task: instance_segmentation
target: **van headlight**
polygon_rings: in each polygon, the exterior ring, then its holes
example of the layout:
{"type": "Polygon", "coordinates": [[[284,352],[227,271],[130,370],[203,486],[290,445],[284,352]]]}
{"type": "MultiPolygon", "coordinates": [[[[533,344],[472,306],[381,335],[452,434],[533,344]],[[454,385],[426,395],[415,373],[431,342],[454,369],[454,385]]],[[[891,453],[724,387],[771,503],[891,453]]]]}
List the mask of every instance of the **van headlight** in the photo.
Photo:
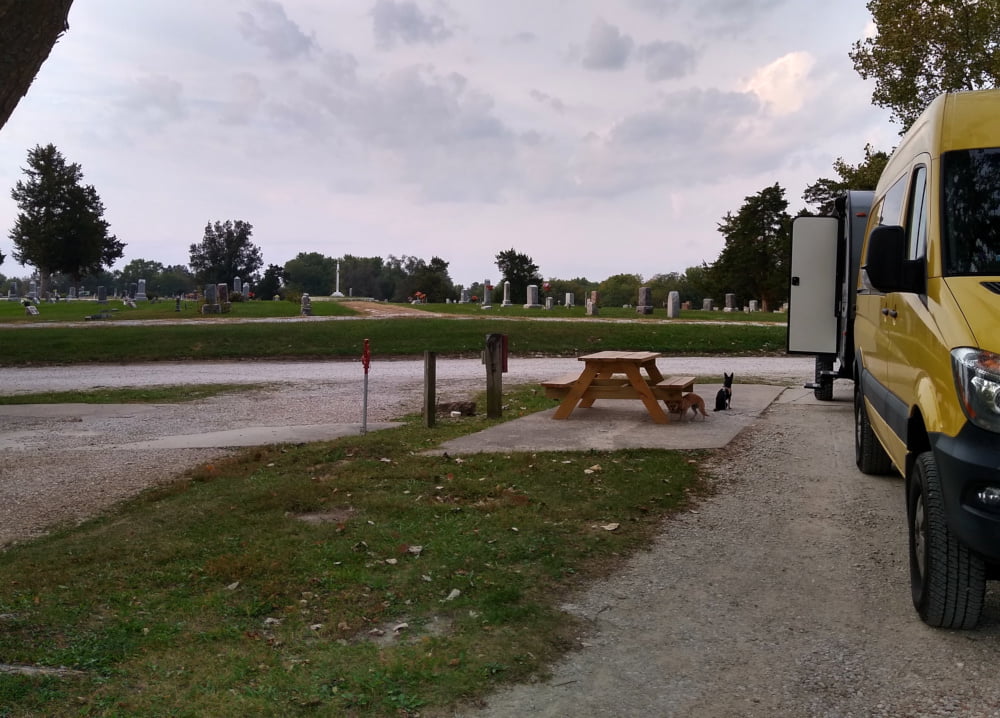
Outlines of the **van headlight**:
{"type": "Polygon", "coordinates": [[[953,370],[956,385],[964,411],[969,420],[979,427],[996,432],[1000,432],[1000,355],[994,353],[966,347],[954,349],[951,353],[953,370]]]}

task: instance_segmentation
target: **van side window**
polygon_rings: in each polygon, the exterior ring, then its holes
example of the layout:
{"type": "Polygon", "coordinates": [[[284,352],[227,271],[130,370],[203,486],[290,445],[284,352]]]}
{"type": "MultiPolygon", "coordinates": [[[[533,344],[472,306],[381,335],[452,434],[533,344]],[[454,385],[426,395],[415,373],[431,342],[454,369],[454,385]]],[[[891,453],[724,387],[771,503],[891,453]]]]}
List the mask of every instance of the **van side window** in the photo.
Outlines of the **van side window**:
{"type": "Polygon", "coordinates": [[[944,269],[945,275],[971,275],[994,276],[1000,274],[1000,147],[951,151],[942,154],[942,224],[944,269]]]}
{"type": "Polygon", "coordinates": [[[902,225],[902,209],[907,187],[907,177],[903,176],[886,193],[881,204],[881,210],[879,216],[879,223],[884,225],[895,226],[902,225]]]}
{"type": "Polygon", "coordinates": [[[928,215],[927,204],[927,168],[921,165],[914,172],[908,215],[906,226],[908,239],[908,259],[919,259],[924,257],[926,253],[928,215]]]}

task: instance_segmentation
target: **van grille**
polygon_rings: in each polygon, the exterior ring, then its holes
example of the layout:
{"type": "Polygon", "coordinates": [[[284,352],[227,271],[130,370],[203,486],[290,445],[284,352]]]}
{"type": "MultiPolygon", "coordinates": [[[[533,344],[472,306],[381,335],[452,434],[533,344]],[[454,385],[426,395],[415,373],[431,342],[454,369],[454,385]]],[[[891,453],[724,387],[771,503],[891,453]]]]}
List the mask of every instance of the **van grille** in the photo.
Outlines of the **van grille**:
{"type": "Polygon", "coordinates": [[[982,285],[989,290],[995,293],[1000,294],[1000,282],[982,282],[982,285]]]}

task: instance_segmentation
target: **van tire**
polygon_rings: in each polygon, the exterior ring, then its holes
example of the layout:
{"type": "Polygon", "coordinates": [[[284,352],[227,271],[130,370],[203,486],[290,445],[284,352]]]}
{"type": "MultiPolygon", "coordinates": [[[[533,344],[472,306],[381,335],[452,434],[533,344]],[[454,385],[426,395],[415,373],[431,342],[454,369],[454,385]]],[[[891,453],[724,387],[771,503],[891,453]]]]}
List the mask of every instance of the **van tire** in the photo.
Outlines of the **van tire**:
{"type": "Polygon", "coordinates": [[[824,401],[831,401],[833,398],[833,386],[834,378],[831,373],[834,365],[834,359],[827,357],[817,356],[815,360],[815,368],[814,395],[817,400],[824,401]]]}
{"type": "Polygon", "coordinates": [[[930,626],[951,629],[972,629],[977,625],[982,612],[985,596],[985,565],[984,560],[959,541],[950,531],[945,517],[940,479],[933,453],[927,450],[916,457],[907,486],[907,501],[912,602],[922,620],[930,626]]]}
{"type": "Polygon", "coordinates": [[[856,381],[854,397],[855,431],[855,451],[856,465],[863,473],[871,475],[884,475],[890,473],[892,469],[891,459],[874,434],[868,417],[863,394],[858,383],[856,381]]]}

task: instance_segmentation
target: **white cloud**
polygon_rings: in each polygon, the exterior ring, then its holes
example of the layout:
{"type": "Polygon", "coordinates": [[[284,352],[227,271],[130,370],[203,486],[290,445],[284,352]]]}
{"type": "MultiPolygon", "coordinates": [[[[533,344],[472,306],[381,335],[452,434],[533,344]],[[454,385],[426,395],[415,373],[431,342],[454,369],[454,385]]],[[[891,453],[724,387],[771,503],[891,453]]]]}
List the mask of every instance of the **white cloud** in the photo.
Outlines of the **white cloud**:
{"type": "Polygon", "coordinates": [[[805,102],[814,95],[810,86],[809,75],[815,64],[815,58],[807,52],[797,51],[786,55],[757,70],[747,84],[747,89],[757,95],[775,114],[784,115],[799,111],[805,102]]]}

